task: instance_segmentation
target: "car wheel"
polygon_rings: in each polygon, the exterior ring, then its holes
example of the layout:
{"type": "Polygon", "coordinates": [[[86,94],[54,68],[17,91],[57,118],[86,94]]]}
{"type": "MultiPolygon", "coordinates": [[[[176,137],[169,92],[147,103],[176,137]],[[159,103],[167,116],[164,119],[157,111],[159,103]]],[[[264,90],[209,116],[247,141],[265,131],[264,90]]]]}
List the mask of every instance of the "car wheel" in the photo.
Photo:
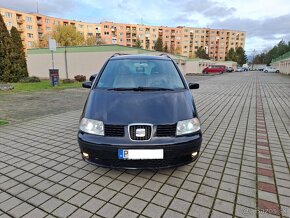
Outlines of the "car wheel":
{"type": "Polygon", "coordinates": [[[266,71],[263,72],[268,73],[267,69],[266,71]]]}
{"type": "Polygon", "coordinates": [[[277,70],[276,73],[279,73],[279,70],[277,70]]]}

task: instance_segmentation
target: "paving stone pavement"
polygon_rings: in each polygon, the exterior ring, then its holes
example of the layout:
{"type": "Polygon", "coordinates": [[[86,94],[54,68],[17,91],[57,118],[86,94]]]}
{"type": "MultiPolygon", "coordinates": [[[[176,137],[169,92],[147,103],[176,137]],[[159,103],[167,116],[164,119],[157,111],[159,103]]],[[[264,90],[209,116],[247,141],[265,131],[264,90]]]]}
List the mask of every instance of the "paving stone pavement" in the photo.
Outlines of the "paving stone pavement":
{"type": "MultiPolygon", "coordinates": [[[[204,136],[200,158],[195,162],[178,168],[155,171],[141,170],[115,170],[98,167],[85,163],[81,158],[76,138],[79,118],[81,111],[73,111],[20,123],[0,127],[0,217],[162,217],[290,217],[290,77],[277,74],[265,74],[261,72],[242,72],[216,76],[200,81],[200,89],[193,91],[202,125],[204,136]]],[[[187,80],[194,80],[193,76],[187,80]]]]}

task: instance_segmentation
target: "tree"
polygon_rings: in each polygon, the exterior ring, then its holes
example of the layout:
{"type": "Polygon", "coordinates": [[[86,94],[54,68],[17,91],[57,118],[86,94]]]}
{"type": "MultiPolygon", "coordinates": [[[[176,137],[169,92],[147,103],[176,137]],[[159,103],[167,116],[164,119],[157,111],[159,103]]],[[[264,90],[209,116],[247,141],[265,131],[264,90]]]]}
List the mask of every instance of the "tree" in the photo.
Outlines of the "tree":
{"type": "Polygon", "coordinates": [[[168,47],[166,43],[163,50],[163,51],[167,53],[168,53],[168,47]]]}
{"type": "Polygon", "coordinates": [[[205,59],[209,59],[209,55],[206,53],[205,49],[204,49],[201,47],[199,47],[195,53],[195,56],[198,58],[205,59]]]}
{"type": "Polygon", "coordinates": [[[101,36],[97,36],[96,39],[96,44],[99,45],[103,45],[107,43],[105,41],[101,36]]]}
{"type": "Polygon", "coordinates": [[[225,59],[227,61],[232,61],[236,62],[237,60],[237,58],[235,50],[233,48],[229,48],[231,49],[227,52],[225,59]]]}
{"type": "Polygon", "coordinates": [[[161,38],[159,36],[155,44],[154,48],[157,52],[158,51],[162,52],[163,50],[163,43],[161,38]]]}
{"type": "Polygon", "coordinates": [[[70,25],[66,25],[64,26],[58,25],[52,35],[52,39],[53,37],[59,45],[64,46],[72,46],[83,45],[85,40],[84,39],[83,35],[79,32],[78,32],[74,26],[70,25]]]}
{"type": "Polygon", "coordinates": [[[179,46],[177,46],[175,50],[174,54],[180,55],[181,53],[181,47],[179,46]]]}
{"type": "Polygon", "coordinates": [[[89,46],[93,46],[97,44],[97,38],[94,36],[90,36],[86,38],[88,39],[85,40],[85,45],[89,46]]]}
{"type": "Polygon", "coordinates": [[[175,49],[173,44],[171,44],[170,47],[170,52],[171,54],[175,54],[175,49]]]}
{"type": "Polygon", "coordinates": [[[140,39],[138,37],[135,44],[136,49],[137,48],[142,48],[142,44],[140,39]]]}
{"type": "Polygon", "coordinates": [[[24,49],[21,38],[20,34],[16,28],[16,27],[13,26],[10,32],[12,40],[12,44],[13,43],[11,56],[13,64],[12,70],[13,72],[13,80],[16,82],[20,79],[24,77],[28,77],[27,65],[26,60],[24,49]]]}
{"type": "Polygon", "coordinates": [[[12,62],[11,60],[12,40],[10,36],[6,26],[3,19],[2,15],[0,13],[0,81],[8,82],[11,75],[12,62]]]}
{"type": "Polygon", "coordinates": [[[242,66],[243,64],[247,63],[247,57],[245,53],[245,51],[242,47],[238,47],[236,50],[236,56],[238,65],[242,66]]]}

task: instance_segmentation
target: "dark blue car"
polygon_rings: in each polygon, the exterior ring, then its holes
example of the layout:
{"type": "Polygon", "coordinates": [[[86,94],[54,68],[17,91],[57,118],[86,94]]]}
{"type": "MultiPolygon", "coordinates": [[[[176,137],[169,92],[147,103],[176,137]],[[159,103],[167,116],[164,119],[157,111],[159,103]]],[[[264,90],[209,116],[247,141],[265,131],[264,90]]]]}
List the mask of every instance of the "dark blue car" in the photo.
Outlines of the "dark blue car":
{"type": "Polygon", "coordinates": [[[94,164],[111,168],[150,169],[173,167],[182,165],[192,162],[198,157],[202,140],[202,134],[192,94],[190,89],[196,89],[200,86],[195,83],[187,84],[176,63],[167,55],[154,56],[144,55],[118,55],[111,56],[95,79],[91,77],[90,82],[85,82],[82,86],[91,89],[81,117],[78,135],[78,141],[83,159],[94,164]]]}

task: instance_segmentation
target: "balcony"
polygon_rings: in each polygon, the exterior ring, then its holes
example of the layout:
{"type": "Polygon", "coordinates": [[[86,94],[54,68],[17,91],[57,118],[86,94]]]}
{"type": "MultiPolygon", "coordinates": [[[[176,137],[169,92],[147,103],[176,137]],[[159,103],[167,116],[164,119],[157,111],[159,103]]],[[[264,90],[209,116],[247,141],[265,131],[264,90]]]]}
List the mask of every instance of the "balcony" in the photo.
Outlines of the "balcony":
{"type": "Polygon", "coordinates": [[[41,20],[37,20],[37,25],[42,25],[43,23],[43,21],[41,20]]]}
{"type": "Polygon", "coordinates": [[[38,27],[38,32],[43,32],[43,28],[42,27],[38,27]]]}

